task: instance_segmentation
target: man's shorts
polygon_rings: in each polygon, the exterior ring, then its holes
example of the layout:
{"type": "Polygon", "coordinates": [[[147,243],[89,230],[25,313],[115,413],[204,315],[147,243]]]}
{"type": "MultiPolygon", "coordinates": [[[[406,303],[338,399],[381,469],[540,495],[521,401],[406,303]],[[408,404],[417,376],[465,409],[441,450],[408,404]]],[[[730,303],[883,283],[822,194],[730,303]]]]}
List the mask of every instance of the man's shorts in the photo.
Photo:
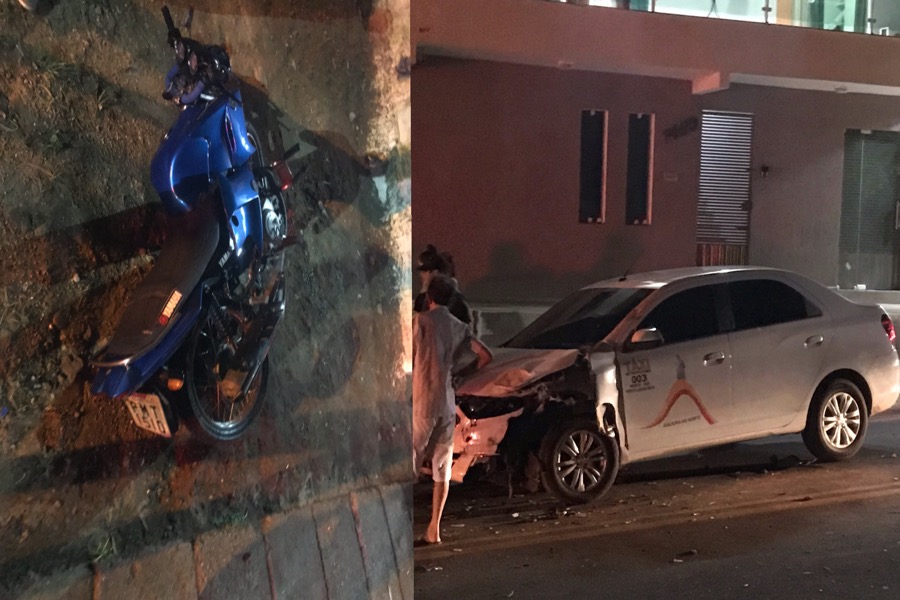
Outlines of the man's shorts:
{"type": "Polygon", "coordinates": [[[451,474],[453,447],[453,435],[455,424],[455,416],[449,418],[445,416],[437,417],[423,417],[413,416],[413,454],[416,477],[420,473],[423,463],[430,458],[432,465],[432,477],[434,482],[449,482],[451,474]]]}

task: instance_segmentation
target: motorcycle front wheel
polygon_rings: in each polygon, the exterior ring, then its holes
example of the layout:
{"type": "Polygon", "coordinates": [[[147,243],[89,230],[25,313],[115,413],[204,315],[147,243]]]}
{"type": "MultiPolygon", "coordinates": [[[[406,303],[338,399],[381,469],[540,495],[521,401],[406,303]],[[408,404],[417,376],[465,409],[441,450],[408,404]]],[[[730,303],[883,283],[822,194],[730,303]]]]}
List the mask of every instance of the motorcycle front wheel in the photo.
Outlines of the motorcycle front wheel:
{"type": "Polygon", "coordinates": [[[185,422],[194,434],[207,441],[232,441],[244,434],[261,411],[266,391],[269,368],[268,356],[264,359],[246,394],[239,394],[232,398],[223,391],[228,388],[224,381],[226,369],[224,365],[228,363],[227,347],[220,338],[212,316],[208,310],[201,324],[196,328],[188,342],[185,384],[187,395],[189,413],[185,422]]]}

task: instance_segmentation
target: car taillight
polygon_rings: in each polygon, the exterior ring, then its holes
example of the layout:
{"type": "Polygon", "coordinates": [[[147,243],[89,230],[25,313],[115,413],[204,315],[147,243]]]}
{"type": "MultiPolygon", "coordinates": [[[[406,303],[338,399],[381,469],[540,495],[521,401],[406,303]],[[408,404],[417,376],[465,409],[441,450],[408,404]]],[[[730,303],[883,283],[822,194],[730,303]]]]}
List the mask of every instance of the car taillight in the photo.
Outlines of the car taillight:
{"type": "Polygon", "coordinates": [[[883,314],[881,320],[882,325],[888,337],[890,342],[894,342],[896,338],[896,334],[895,329],[893,323],[891,319],[887,314],[883,314]]]}

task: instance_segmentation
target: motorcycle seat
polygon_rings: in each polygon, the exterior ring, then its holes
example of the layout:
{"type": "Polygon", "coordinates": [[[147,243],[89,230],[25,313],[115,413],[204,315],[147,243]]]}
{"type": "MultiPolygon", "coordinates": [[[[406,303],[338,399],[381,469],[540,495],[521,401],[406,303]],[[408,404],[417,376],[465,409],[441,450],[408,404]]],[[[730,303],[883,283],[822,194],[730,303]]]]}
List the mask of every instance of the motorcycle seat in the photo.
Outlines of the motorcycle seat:
{"type": "Polygon", "coordinates": [[[120,322],[106,350],[94,364],[127,363],[153,349],[164,337],[176,320],[180,308],[198,285],[214,254],[219,242],[220,232],[219,222],[208,202],[201,202],[190,212],[172,218],[169,234],[151,270],[133,292],[125,308],[120,322]]]}

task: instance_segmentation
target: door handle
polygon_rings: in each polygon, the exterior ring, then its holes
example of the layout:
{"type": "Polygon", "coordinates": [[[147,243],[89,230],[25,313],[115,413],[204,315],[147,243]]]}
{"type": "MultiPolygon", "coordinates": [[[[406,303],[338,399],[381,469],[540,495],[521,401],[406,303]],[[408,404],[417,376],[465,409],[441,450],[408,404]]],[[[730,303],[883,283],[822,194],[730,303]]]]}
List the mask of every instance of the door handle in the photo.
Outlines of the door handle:
{"type": "Polygon", "coordinates": [[[815,335],[805,339],[804,346],[808,348],[811,346],[821,346],[824,341],[824,337],[821,335],[815,335]]]}
{"type": "Polygon", "coordinates": [[[705,355],[703,361],[705,366],[706,366],[712,363],[714,364],[718,364],[722,363],[725,359],[725,353],[721,352],[708,353],[710,354],[705,355]]]}

